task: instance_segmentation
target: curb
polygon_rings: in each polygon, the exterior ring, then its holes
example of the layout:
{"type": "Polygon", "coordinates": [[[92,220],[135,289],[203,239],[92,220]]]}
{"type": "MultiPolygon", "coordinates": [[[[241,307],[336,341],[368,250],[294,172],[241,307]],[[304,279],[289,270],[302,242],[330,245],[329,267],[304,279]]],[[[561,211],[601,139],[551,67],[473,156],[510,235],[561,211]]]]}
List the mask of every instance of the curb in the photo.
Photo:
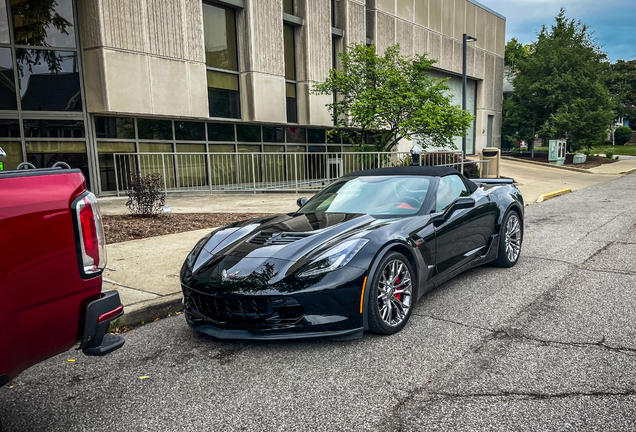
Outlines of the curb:
{"type": "Polygon", "coordinates": [[[120,319],[124,325],[133,326],[139,325],[143,322],[148,323],[153,321],[157,318],[164,318],[170,313],[183,311],[183,297],[182,293],[176,293],[161,298],[145,301],[127,306],[124,306],[125,312],[120,319]]]}
{"type": "Polygon", "coordinates": [[[617,173],[620,175],[625,175],[630,174],[636,172],[636,168],[635,168],[625,171],[617,173]]]}
{"type": "Polygon", "coordinates": [[[536,203],[540,203],[546,200],[559,196],[570,193],[573,191],[570,189],[563,189],[561,190],[555,191],[550,193],[541,195],[537,200],[536,203]]]}
{"type": "Polygon", "coordinates": [[[513,157],[507,156],[501,156],[501,159],[523,163],[552,168],[571,171],[573,172],[577,172],[589,174],[594,174],[589,171],[584,169],[561,166],[557,165],[547,164],[540,162],[531,161],[513,157]]]}

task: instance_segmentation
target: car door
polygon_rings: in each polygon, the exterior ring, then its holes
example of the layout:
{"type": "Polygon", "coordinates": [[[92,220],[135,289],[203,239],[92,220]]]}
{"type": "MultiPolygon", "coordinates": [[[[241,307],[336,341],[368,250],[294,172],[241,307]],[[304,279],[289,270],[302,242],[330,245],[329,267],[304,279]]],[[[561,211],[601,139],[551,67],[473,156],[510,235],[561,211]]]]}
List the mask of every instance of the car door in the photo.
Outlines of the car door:
{"type": "Polygon", "coordinates": [[[483,253],[494,230],[494,217],[492,204],[487,195],[476,193],[471,195],[469,189],[463,179],[457,175],[451,175],[440,178],[436,194],[435,215],[442,215],[458,198],[472,196],[475,200],[475,207],[457,210],[435,224],[436,250],[436,274],[442,277],[472,260],[479,254],[483,253]]]}

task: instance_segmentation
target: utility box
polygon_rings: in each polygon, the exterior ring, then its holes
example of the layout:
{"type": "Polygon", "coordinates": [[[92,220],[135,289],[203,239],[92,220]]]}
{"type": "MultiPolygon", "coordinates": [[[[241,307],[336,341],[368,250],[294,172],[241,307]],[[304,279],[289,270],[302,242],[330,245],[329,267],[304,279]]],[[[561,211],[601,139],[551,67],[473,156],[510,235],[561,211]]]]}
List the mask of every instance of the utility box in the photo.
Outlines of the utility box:
{"type": "Polygon", "coordinates": [[[557,165],[564,165],[566,157],[567,147],[567,140],[549,140],[549,163],[557,165]]]}
{"type": "Polygon", "coordinates": [[[576,164],[582,164],[586,162],[586,159],[588,157],[584,154],[575,154],[573,158],[573,163],[576,164]]]}
{"type": "Polygon", "coordinates": [[[4,163],[6,159],[6,154],[2,148],[0,146],[0,171],[3,171],[4,169],[4,163]]]}
{"type": "Polygon", "coordinates": [[[480,173],[482,178],[499,178],[500,176],[499,172],[500,162],[501,153],[499,148],[487,148],[482,150],[482,160],[488,161],[487,168],[488,172],[484,173],[480,173]]]}

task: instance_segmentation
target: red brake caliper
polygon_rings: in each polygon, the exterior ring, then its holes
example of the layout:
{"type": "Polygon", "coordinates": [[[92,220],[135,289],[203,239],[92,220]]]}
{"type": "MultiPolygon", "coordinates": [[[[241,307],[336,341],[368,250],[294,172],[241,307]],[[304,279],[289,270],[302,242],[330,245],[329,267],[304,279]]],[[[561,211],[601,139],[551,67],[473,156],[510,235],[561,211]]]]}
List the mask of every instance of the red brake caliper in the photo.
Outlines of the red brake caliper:
{"type": "MultiPolygon", "coordinates": [[[[402,298],[402,296],[401,292],[400,294],[395,295],[396,299],[397,298],[400,302],[402,298]]],[[[398,277],[395,282],[395,284],[399,284],[400,280],[399,277],[398,277]]]]}

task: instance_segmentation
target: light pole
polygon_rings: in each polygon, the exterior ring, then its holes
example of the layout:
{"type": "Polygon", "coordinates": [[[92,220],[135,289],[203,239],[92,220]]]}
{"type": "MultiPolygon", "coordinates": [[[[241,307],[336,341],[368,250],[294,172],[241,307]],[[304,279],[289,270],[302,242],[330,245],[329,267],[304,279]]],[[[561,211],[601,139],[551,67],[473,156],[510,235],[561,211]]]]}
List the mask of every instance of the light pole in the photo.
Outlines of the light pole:
{"type": "MultiPolygon", "coordinates": [[[[466,112],[467,99],[466,95],[467,79],[467,44],[470,42],[476,42],[477,39],[464,33],[463,36],[463,62],[462,85],[462,109],[466,112]]],[[[466,150],[467,145],[466,141],[466,134],[464,134],[462,139],[462,143],[463,159],[467,158],[466,157],[466,150]]]]}

